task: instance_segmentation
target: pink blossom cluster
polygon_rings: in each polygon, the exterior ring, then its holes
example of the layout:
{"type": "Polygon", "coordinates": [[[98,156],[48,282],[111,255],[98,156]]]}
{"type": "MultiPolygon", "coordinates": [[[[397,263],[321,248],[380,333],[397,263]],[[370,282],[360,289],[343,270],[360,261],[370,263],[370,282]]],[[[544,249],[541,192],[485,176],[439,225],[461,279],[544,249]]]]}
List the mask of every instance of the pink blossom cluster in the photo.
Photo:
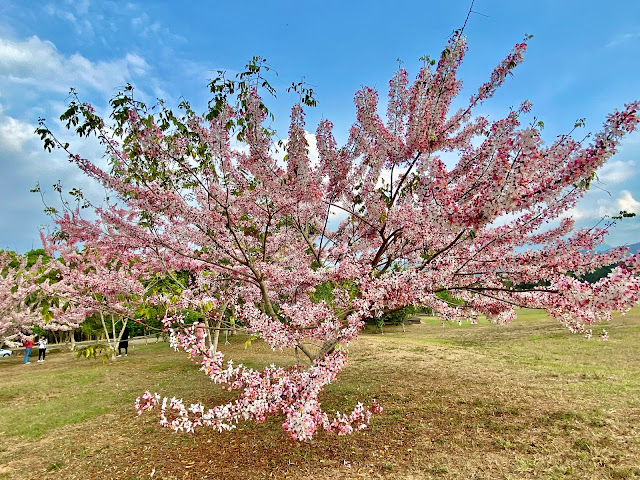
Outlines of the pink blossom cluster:
{"type": "Polygon", "coordinates": [[[373,399],[370,408],[365,409],[362,403],[358,403],[349,415],[337,412],[333,420],[322,410],[318,397],[324,386],[334,380],[347,361],[343,350],[336,350],[306,369],[298,365],[287,368],[272,365],[261,371],[234,364],[232,360],[223,365],[224,355],[218,351],[213,353],[202,345],[198,344],[193,333],[179,334],[172,331],[172,344],[187,351],[192,359],[201,363],[202,369],[214,383],[221,384],[230,391],[241,390],[240,398],[234,402],[208,409],[199,403],[185,406],[182,400],[174,398],[162,398],[157,394],[146,392],[136,400],[136,409],[139,415],[148,410],[154,410],[160,402],[160,424],[173,430],[190,432],[201,426],[211,427],[219,431],[234,429],[238,421],[252,420],[259,423],[265,420],[267,415],[280,412],[285,415],[284,430],[295,440],[310,440],[319,428],[342,435],[365,428],[369,425],[372,414],[382,412],[382,407],[373,399]]]}

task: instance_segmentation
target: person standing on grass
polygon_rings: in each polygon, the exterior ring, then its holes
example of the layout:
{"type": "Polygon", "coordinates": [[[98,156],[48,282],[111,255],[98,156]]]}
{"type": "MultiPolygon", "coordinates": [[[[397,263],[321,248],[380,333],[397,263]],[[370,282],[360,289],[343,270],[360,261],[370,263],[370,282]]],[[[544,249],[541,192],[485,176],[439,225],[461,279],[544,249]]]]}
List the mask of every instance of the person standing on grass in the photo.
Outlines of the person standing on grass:
{"type": "Polygon", "coordinates": [[[38,343],[39,348],[38,357],[38,362],[43,362],[45,361],[46,351],[48,341],[46,337],[42,336],[40,336],[38,343]]]}
{"type": "Polygon", "coordinates": [[[24,364],[30,364],[30,361],[29,361],[32,349],[33,345],[34,347],[34,342],[32,337],[26,337],[26,338],[23,342],[23,346],[25,347],[24,360],[24,364]]]}
{"type": "Polygon", "coordinates": [[[124,349],[125,353],[125,357],[128,356],[128,345],[129,331],[128,326],[125,326],[122,333],[119,344],[118,345],[118,357],[122,357],[121,350],[124,349]]]}

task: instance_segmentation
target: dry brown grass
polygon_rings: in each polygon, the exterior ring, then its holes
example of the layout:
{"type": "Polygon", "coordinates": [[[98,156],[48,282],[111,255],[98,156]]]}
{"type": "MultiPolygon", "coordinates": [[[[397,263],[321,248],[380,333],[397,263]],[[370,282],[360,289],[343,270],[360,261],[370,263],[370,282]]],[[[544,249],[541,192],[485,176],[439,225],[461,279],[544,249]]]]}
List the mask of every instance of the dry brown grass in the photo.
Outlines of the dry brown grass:
{"type": "MultiPolygon", "coordinates": [[[[511,326],[442,327],[428,319],[406,330],[386,329],[384,335],[368,333],[350,348],[350,364],[323,398],[327,410],[348,410],[358,401],[377,397],[385,410],[373,419],[373,429],[343,438],[320,433],[310,444],[292,442],[281,429],[282,418],[274,418],[262,425],[242,425],[234,432],[220,434],[202,430],[194,435],[173,434],[157,426],[152,416],[136,417],[131,406],[136,395],[147,389],[216,403],[231,397],[214,386],[183,357],[164,346],[137,347],[127,358],[108,364],[76,360],[71,354],[52,355],[48,363],[23,366],[17,357],[0,363],[0,478],[125,479],[383,478],[396,479],[516,479],[539,478],[610,479],[640,478],[640,360],[638,336],[640,332],[640,310],[607,325],[611,338],[608,342],[571,335],[560,326],[534,312],[526,312],[511,326]]],[[[243,338],[235,338],[231,347],[224,347],[231,356],[259,364],[283,359],[258,343],[243,351],[243,338]]]]}

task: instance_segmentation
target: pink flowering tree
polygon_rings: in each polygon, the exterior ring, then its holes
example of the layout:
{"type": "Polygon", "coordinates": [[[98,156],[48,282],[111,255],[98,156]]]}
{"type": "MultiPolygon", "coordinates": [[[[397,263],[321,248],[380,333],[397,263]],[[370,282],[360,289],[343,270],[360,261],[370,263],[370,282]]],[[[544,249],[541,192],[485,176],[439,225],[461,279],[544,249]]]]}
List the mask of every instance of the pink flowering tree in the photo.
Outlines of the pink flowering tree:
{"type": "Polygon", "coordinates": [[[44,328],[48,328],[40,309],[41,291],[42,287],[48,283],[47,275],[52,266],[44,264],[41,256],[29,267],[27,258],[10,252],[0,252],[0,345],[5,343],[11,346],[17,346],[23,338],[32,334],[32,327],[37,326],[44,328]]]}
{"type": "MultiPolygon", "coordinates": [[[[146,291],[143,281],[148,275],[146,265],[138,258],[125,250],[121,251],[108,244],[108,237],[104,235],[99,222],[88,222],[64,213],[57,221],[59,228],[57,233],[48,237],[42,236],[43,243],[49,257],[56,257],[57,273],[57,282],[46,285],[42,291],[58,300],[48,310],[49,323],[65,325],[71,328],[78,328],[88,317],[95,316],[99,318],[107,341],[106,355],[115,358],[118,344],[129,321],[134,318],[143,303],[146,291]]],[[[86,354],[97,353],[96,346],[91,346],[86,354]]]]}
{"type": "Polygon", "coordinates": [[[256,59],[233,81],[222,76],[210,83],[212,95],[208,112],[201,118],[184,101],[177,116],[160,101],[155,112],[137,100],[131,87],[112,101],[114,124],[108,125],[75,96],[62,119],[81,136],[95,134],[107,151],[109,170],[75,154],[54,137],[43,122],[39,131],[48,149],[61,148],[83,172],[107,188],[111,200],[94,210],[100,222],[82,223],[77,211],[65,217],[61,230],[99,228],[93,238],[111,258],[134,263],[136,257],[154,272],[183,271],[225,279],[209,292],[184,289],[185,302],[206,294],[215,309],[231,308],[252,334],[260,337],[276,351],[292,347],[308,358],[307,364],[289,368],[269,367],[260,372],[228,361],[199,342],[193,329],[175,328],[182,321],[179,312],[164,319],[173,332],[173,344],[198,359],[206,376],[239,394],[235,402],[211,408],[145,392],[137,401],[138,412],[159,409],[162,425],[189,431],[200,426],[231,430],[238,420],[261,421],[273,413],[285,414],[284,428],[293,439],[308,440],[321,428],[341,435],[366,427],[379,405],[356,405],[352,413],[331,415],[321,409],[319,395],[346,363],[345,346],[356,339],[366,319],[413,305],[429,307],[444,319],[486,317],[499,324],[514,319],[516,306],[542,308],[577,332],[596,321],[609,318],[610,310],[627,310],[638,301],[638,257],[625,257],[624,249],[596,253],[614,219],[601,228],[574,231],[569,212],[589,186],[598,168],[614,154],[622,138],[638,126],[638,101],[612,113],[588,144],[574,139],[570,132],[545,145],[536,122],[525,123],[532,106],[526,101],[503,118],[491,119],[476,114],[477,107],[492,97],[522,59],[528,44],[519,42],[459,111],[450,109],[462,86],[457,73],[467,48],[463,35],[453,35],[437,61],[426,60],[413,82],[402,68],[391,79],[384,120],[376,90],[365,88],[355,94],[356,119],[345,145],[338,147],[330,121],[322,120],[316,131],[319,161],[311,162],[303,108],[315,103],[309,90],[294,85],[301,99],[292,109],[284,160],[280,160],[267,121],[270,114],[260,94],[269,93],[264,64],[256,59]],[[610,276],[593,285],[580,282],[578,276],[614,262],[621,263],[610,276]],[[446,165],[442,154],[457,156],[456,165],[446,165]]]}

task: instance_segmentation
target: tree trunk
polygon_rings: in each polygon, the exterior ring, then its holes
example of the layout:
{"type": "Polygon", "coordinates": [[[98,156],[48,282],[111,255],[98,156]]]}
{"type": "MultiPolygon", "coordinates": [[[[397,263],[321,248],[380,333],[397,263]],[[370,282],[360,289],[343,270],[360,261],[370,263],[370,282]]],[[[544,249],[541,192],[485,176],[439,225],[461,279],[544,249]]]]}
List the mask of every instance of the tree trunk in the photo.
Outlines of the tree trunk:
{"type": "Polygon", "coordinates": [[[111,320],[111,324],[112,336],[109,335],[109,331],[105,321],[104,316],[100,311],[100,316],[103,329],[105,333],[108,346],[110,350],[110,354],[111,360],[115,360],[116,356],[117,350],[116,350],[128,321],[127,319],[122,319],[122,327],[119,334],[116,338],[116,328],[115,326],[116,322],[114,316],[110,315],[111,320]]]}
{"type": "Polygon", "coordinates": [[[209,320],[207,316],[204,317],[205,331],[205,339],[204,337],[205,342],[205,346],[206,348],[210,348],[212,344],[211,334],[210,329],[210,325],[209,320]]]}
{"type": "Polygon", "coordinates": [[[70,349],[71,351],[75,351],[76,346],[75,343],[75,333],[73,329],[69,331],[70,349]]]}
{"type": "Polygon", "coordinates": [[[211,353],[215,353],[217,350],[219,339],[220,330],[221,326],[222,320],[221,318],[218,318],[215,325],[215,329],[213,338],[213,342],[211,348],[211,353]]]}
{"type": "MultiPolygon", "coordinates": [[[[113,354],[115,359],[116,352],[116,349],[118,346],[121,340],[123,334],[127,326],[128,320],[123,318],[122,321],[122,326],[117,338],[114,342],[113,354]]],[[[115,331],[115,321],[114,323],[114,333],[115,331]]]]}
{"type": "Polygon", "coordinates": [[[325,341],[319,351],[315,354],[306,346],[304,344],[300,343],[297,345],[298,349],[304,353],[309,359],[313,363],[316,359],[323,358],[333,351],[333,350],[338,343],[338,338],[333,338],[325,341]]]}
{"type": "MultiPolygon", "coordinates": [[[[108,329],[102,312],[99,312],[100,317],[104,332],[106,337],[107,343],[111,351],[111,359],[114,360],[115,358],[115,353],[113,349],[112,347],[111,349],[111,340],[110,338],[108,329]]],[[[112,326],[113,324],[113,317],[111,317],[112,319],[112,326]]]]}
{"type": "Polygon", "coordinates": [[[212,345],[211,346],[211,353],[215,353],[217,350],[219,341],[219,337],[222,321],[227,307],[231,300],[226,300],[219,308],[217,311],[217,318],[215,323],[215,327],[212,345]]]}

